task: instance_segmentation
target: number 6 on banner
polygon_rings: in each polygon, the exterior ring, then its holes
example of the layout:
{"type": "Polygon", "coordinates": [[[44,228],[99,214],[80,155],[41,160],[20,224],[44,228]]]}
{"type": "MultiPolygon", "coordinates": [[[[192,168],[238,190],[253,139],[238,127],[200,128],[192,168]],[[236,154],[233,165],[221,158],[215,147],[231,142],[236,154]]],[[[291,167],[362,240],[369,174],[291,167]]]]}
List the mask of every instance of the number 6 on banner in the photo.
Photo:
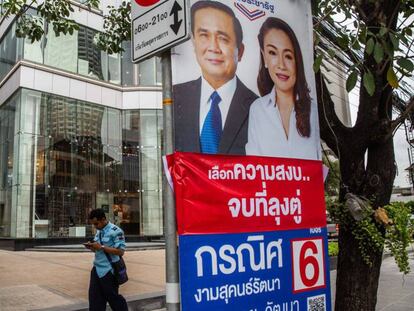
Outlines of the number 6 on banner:
{"type": "Polygon", "coordinates": [[[293,283],[293,290],[295,293],[305,291],[321,288],[326,286],[325,275],[325,266],[324,255],[323,238],[315,238],[317,239],[297,240],[291,241],[292,245],[292,251],[293,283]]]}

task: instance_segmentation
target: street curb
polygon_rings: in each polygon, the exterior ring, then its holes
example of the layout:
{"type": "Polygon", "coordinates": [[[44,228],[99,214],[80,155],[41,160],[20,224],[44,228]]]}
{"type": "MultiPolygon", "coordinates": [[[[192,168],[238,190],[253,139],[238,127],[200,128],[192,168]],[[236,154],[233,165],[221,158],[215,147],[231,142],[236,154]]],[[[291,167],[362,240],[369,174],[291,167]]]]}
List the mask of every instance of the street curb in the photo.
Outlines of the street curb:
{"type": "MultiPolygon", "coordinates": [[[[329,259],[330,271],[337,270],[337,265],[338,257],[336,256],[330,256],[329,259]]],[[[392,257],[392,254],[389,252],[384,252],[382,258],[382,260],[384,260],[390,257],[392,257]]],[[[414,248],[412,247],[410,247],[409,251],[408,249],[408,254],[414,253],[414,248]]]]}
{"type": "MultiPolygon", "coordinates": [[[[40,248],[27,248],[29,249],[25,249],[25,251],[32,252],[36,252],[57,253],[89,253],[90,251],[91,250],[83,249],[66,249],[62,248],[62,249],[41,248],[40,248]]],[[[130,252],[131,251],[142,251],[157,250],[161,250],[165,249],[165,246],[143,246],[141,247],[134,247],[126,248],[126,251],[130,252]]]]}
{"type": "MultiPolygon", "coordinates": [[[[165,291],[159,291],[161,292],[156,292],[138,295],[134,295],[125,297],[127,301],[129,311],[146,311],[165,310],[166,305],[165,298],[165,291]]],[[[69,305],[59,306],[51,308],[35,309],[30,310],[32,311],[88,311],[88,303],[86,302],[84,303],[80,303],[69,305]]],[[[329,259],[330,271],[337,270],[337,256],[330,256],[329,259]]],[[[383,255],[383,260],[391,257],[391,253],[386,251],[383,255]]],[[[414,253],[414,249],[410,247],[409,253],[414,253]]],[[[111,310],[108,305],[107,311],[111,310]]]]}
{"type": "Polygon", "coordinates": [[[337,263],[338,259],[337,256],[330,256],[329,259],[329,265],[330,271],[336,270],[337,268],[337,263]]]}
{"type": "MultiPolygon", "coordinates": [[[[165,290],[160,292],[156,292],[144,294],[125,297],[127,302],[129,311],[146,311],[157,310],[162,309],[166,307],[165,298],[165,290]]],[[[88,311],[89,307],[88,303],[79,303],[70,305],[66,305],[49,308],[35,309],[30,310],[32,311],[88,311]]],[[[108,305],[107,310],[108,311],[112,310],[108,305]]]]}

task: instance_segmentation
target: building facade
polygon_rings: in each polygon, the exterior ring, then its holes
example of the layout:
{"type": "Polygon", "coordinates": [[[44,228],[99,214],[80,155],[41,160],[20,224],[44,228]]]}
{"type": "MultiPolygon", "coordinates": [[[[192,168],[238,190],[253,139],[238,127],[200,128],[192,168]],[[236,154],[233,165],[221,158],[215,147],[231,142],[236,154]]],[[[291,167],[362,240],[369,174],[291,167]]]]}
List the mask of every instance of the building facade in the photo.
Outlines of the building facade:
{"type": "MultiPolygon", "coordinates": [[[[74,10],[72,18],[81,26],[71,35],[57,35],[45,25],[46,35],[38,42],[16,37],[14,19],[0,19],[0,237],[21,238],[74,237],[90,236],[91,232],[87,217],[90,209],[103,208],[111,221],[120,225],[128,236],[163,235],[161,194],[162,102],[160,61],[157,57],[136,65],[130,62],[130,43],[126,42],[124,46],[125,52],[121,55],[110,55],[98,49],[94,43],[95,34],[102,30],[103,20],[102,11],[96,10],[91,11],[73,1],[74,10]]],[[[102,1],[103,10],[109,1],[102,1]]]]}

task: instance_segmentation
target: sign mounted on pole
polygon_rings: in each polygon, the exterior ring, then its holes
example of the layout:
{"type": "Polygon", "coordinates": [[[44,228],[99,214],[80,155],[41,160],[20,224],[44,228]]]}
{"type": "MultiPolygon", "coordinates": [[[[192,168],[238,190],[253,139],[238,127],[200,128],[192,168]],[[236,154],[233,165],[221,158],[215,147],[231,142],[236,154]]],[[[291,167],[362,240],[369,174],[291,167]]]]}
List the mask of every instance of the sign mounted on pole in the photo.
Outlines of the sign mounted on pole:
{"type": "Polygon", "coordinates": [[[189,29],[188,8],[185,0],[132,0],[132,62],[139,62],[156,54],[174,46],[188,39],[189,37],[189,29]]]}
{"type": "Polygon", "coordinates": [[[212,155],[176,152],[173,156],[168,156],[169,172],[174,183],[179,241],[181,311],[208,311],[212,310],[229,311],[296,311],[331,310],[328,247],[322,166],[319,161],[268,157],[212,155]]]}
{"type": "Polygon", "coordinates": [[[181,311],[234,311],[296,311],[331,310],[330,278],[323,177],[323,165],[320,147],[317,98],[313,68],[313,38],[311,1],[273,0],[266,1],[236,0],[189,0],[192,40],[175,47],[172,53],[172,72],[174,112],[175,154],[167,159],[175,195],[177,228],[179,239],[179,255],[181,311]]]}

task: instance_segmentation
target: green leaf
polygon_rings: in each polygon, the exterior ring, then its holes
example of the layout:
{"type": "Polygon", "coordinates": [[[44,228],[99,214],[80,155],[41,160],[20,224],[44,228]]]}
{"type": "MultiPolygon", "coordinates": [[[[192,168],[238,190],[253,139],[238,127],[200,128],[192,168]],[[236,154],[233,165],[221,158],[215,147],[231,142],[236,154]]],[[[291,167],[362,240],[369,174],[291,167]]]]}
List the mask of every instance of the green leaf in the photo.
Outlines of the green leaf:
{"type": "Polygon", "coordinates": [[[357,82],[358,78],[358,73],[355,69],[348,77],[346,83],[346,88],[347,92],[350,92],[355,86],[357,82]]]}
{"type": "Polygon", "coordinates": [[[375,42],[373,38],[370,38],[367,43],[366,46],[366,53],[369,55],[371,55],[374,49],[375,42]]]}
{"type": "Polygon", "coordinates": [[[383,45],[384,53],[387,54],[389,59],[392,59],[394,56],[394,47],[392,43],[388,42],[383,42],[383,45]]]}
{"type": "Polygon", "coordinates": [[[349,38],[345,35],[343,35],[337,39],[339,41],[337,41],[341,48],[346,49],[348,48],[349,42],[349,38]]]}
{"type": "Polygon", "coordinates": [[[399,86],[399,82],[397,77],[392,67],[390,66],[387,72],[387,80],[390,85],[394,88],[398,88],[399,86]]]}
{"type": "Polygon", "coordinates": [[[390,38],[390,39],[394,47],[394,50],[398,50],[399,46],[399,41],[397,37],[392,33],[389,34],[390,38]]]}
{"type": "Polygon", "coordinates": [[[323,57],[323,55],[319,54],[321,55],[318,55],[314,62],[313,67],[314,72],[317,73],[320,69],[321,64],[323,57]]]}
{"type": "Polygon", "coordinates": [[[359,32],[358,37],[359,41],[363,44],[366,44],[367,38],[367,29],[363,24],[361,27],[361,31],[359,32]]]}
{"type": "Polygon", "coordinates": [[[320,38],[319,33],[318,35],[315,31],[314,33],[314,45],[317,46],[320,42],[320,38]]]}
{"type": "Polygon", "coordinates": [[[406,58],[400,58],[399,60],[398,58],[397,64],[401,67],[405,69],[406,71],[411,72],[414,70],[414,65],[412,61],[406,58]]]}
{"type": "Polygon", "coordinates": [[[328,55],[332,58],[334,58],[336,54],[336,50],[332,49],[329,49],[328,51],[328,55]]]}
{"type": "Polygon", "coordinates": [[[363,84],[366,90],[371,97],[374,93],[375,91],[375,86],[374,77],[370,70],[364,73],[363,78],[363,84]]]}
{"type": "Polygon", "coordinates": [[[384,51],[381,43],[379,42],[378,41],[375,45],[374,52],[374,59],[375,59],[377,63],[379,63],[383,60],[384,56],[384,51]]]}
{"type": "Polygon", "coordinates": [[[352,47],[353,49],[360,50],[362,49],[360,44],[359,40],[355,40],[352,47]]]}

